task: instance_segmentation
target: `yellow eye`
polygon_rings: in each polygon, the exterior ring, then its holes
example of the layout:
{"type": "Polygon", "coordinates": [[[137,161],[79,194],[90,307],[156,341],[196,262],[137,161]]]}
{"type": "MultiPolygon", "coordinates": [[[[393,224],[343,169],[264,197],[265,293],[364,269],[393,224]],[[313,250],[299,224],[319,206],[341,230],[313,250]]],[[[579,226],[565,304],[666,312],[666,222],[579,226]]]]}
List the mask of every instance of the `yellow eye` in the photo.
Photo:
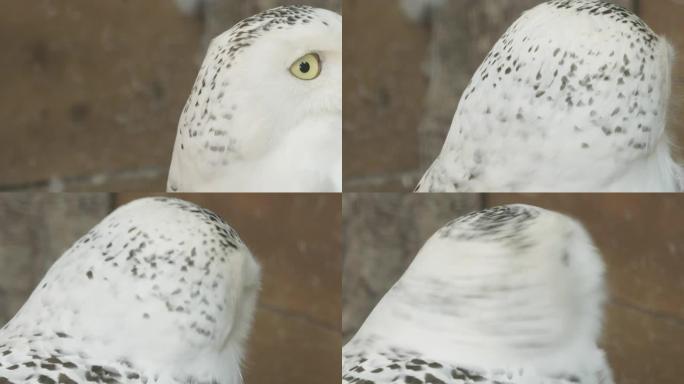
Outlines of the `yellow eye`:
{"type": "Polygon", "coordinates": [[[313,53],[309,53],[296,60],[290,67],[290,72],[297,78],[303,80],[312,80],[318,77],[321,71],[321,67],[320,58],[317,54],[313,53]]]}

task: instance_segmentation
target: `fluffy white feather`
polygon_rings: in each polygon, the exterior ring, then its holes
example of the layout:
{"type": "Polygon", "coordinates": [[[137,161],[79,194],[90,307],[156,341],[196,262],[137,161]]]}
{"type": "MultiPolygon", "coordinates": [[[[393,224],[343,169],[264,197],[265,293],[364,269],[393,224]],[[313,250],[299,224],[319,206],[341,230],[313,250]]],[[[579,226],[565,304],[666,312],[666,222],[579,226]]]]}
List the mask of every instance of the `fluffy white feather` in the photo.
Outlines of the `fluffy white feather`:
{"type": "Polygon", "coordinates": [[[0,330],[0,383],[175,383],[242,384],[240,366],[244,344],[249,333],[260,282],[260,267],[234,230],[212,212],[181,200],[165,198],[146,198],[128,204],[116,210],[79,240],[56,261],[15,317],[0,330]]]}
{"type": "Polygon", "coordinates": [[[341,108],[342,32],[341,18],[337,13],[305,6],[286,6],[272,9],[246,19],[213,40],[180,120],[167,185],[169,191],[203,191],[294,192],[341,191],[341,108]],[[321,62],[321,74],[313,80],[302,80],[292,75],[289,70],[294,61],[309,53],[317,54],[321,62]]]}
{"type": "Polygon", "coordinates": [[[580,224],[564,215],[531,206],[511,205],[484,210],[456,219],[439,230],[428,240],[403,275],[377,305],[354,337],[343,349],[342,383],[366,382],[371,383],[503,383],[518,384],[565,383],[612,384],[612,376],[603,352],[596,346],[600,332],[604,293],[602,261],[589,236],[580,224]]]}
{"type": "Polygon", "coordinates": [[[664,38],[659,37],[638,17],[622,7],[598,0],[554,0],[542,4],[523,14],[498,41],[473,77],[458,106],[447,138],[441,153],[421,180],[417,191],[676,191],[684,187],[682,167],[673,160],[666,126],[671,87],[671,70],[674,59],[673,49],[664,38]]]}

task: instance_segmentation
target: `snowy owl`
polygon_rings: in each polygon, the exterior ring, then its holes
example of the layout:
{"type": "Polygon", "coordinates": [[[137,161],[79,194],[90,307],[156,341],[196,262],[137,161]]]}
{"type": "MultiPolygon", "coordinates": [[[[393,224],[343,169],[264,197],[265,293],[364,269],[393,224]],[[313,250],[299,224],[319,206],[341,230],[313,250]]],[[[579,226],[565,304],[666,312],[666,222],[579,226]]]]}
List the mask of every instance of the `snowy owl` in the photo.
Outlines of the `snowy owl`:
{"type": "Polygon", "coordinates": [[[620,6],[597,0],[552,0],[525,12],[497,42],[473,77],[460,100],[443,149],[417,187],[418,192],[491,191],[677,191],[684,187],[683,169],[673,159],[666,127],[674,51],[666,40],[658,36],[637,16],[620,6]]]}
{"type": "Polygon", "coordinates": [[[0,383],[151,383],[236,384],[243,383],[239,367],[245,341],[250,330],[260,283],[260,268],[235,231],[212,212],[181,200],[166,198],[145,198],[123,206],[112,213],[79,240],[57,260],[13,319],[0,330],[0,383]]]}
{"type": "Polygon", "coordinates": [[[331,11],[304,6],[285,6],[269,10],[243,20],[213,40],[180,118],[167,184],[167,191],[244,192],[318,192],[341,191],[342,167],[341,99],[342,95],[342,32],[341,16],[331,11]]]}
{"type": "Polygon", "coordinates": [[[602,261],[588,234],[578,222],[561,214],[526,205],[512,205],[488,209],[461,217],[441,228],[428,240],[403,275],[380,301],[351,341],[343,347],[342,383],[409,383],[442,384],[446,383],[571,384],[613,384],[612,373],[597,342],[600,333],[604,294],[602,261]]]}

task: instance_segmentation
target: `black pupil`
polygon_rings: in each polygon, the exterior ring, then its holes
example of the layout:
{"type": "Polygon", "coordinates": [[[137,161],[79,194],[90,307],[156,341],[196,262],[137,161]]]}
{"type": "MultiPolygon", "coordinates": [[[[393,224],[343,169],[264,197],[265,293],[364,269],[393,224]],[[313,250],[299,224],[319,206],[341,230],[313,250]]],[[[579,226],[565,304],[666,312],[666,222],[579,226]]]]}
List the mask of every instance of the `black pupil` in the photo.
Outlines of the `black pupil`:
{"type": "Polygon", "coordinates": [[[299,66],[301,72],[304,73],[308,73],[310,69],[310,64],[307,62],[301,62],[299,66]]]}

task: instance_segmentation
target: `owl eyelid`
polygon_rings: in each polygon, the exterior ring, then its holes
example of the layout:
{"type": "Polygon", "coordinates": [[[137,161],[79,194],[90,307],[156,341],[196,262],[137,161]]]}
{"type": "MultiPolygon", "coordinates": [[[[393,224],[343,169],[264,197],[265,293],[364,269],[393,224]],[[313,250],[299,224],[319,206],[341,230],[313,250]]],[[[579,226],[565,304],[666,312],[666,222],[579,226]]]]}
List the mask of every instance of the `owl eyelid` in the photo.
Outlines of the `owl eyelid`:
{"type": "Polygon", "coordinates": [[[323,61],[319,52],[315,51],[309,51],[299,56],[293,61],[291,65],[298,62],[302,60],[309,55],[313,55],[318,59],[319,63],[322,63],[323,61]]]}

